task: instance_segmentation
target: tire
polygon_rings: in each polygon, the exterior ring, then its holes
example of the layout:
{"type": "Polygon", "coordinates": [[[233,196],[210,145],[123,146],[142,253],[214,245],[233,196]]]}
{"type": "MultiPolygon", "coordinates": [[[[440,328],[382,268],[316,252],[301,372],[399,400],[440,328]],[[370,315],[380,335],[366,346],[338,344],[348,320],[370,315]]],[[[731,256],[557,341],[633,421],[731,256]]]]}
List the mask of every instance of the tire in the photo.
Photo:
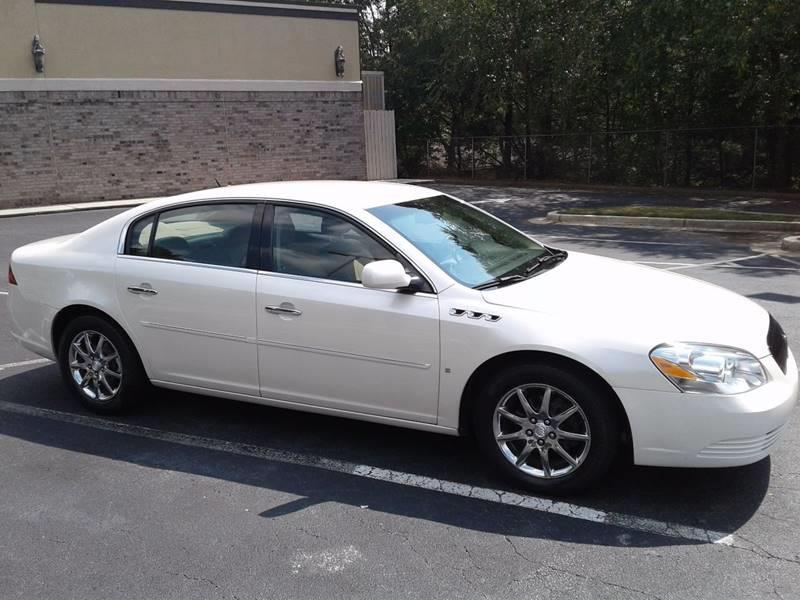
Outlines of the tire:
{"type": "Polygon", "coordinates": [[[149,383],[136,350],[125,334],[115,325],[98,316],[88,315],[75,318],[66,327],[59,342],[58,355],[60,370],[65,383],[82,405],[91,411],[102,414],[121,414],[140,404],[149,383]]]}
{"type": "Polygon", "coordinates": [[[473,405],[473,430],[483,454],[497,471],[518,485],[534,492],[552,495],[573,494],[588,488],[606,473],[614,460],[621,438],[621,428],[613,400],[605,389],[565,368],[544,364],[522,364],[507,368],[491,379],[480,389],[473,405]],[[520,391],[527,404],[527,411],[520,397],[520,391]],[[547,395],[549,406],[542,406],[547,395]],[[568,462],[564,453],[573,460],[568,462]]]}

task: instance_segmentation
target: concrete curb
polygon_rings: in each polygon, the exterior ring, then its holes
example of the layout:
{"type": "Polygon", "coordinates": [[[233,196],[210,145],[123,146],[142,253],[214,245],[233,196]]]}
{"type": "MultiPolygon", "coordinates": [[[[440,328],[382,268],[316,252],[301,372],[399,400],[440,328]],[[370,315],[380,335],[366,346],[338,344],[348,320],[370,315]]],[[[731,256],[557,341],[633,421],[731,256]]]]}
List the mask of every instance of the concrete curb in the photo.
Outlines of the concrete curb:
{"type": "Polygon", "coordinates": [[[654,217],[627,217],[623,216],[563,214],[556,211],[550,211],[547,216],[550,222],[580,225],[597,225],[650,228],[670,228],[703,231],[754,232],[774,231],[779,232],[800,232],[800,222],[786,221],[729,220],[689,219],[654,217]]]}
{"type": "Polygon", "coordinates": [[[143,199],[135,199],[111,201],[92,202],[29,207],[0,210],[0,218],[6,218],[24,216],[61,213],[67,212],[97,210],[117,208],[128,208],[140,205],[160,198],[145,198],[143,199]]]}

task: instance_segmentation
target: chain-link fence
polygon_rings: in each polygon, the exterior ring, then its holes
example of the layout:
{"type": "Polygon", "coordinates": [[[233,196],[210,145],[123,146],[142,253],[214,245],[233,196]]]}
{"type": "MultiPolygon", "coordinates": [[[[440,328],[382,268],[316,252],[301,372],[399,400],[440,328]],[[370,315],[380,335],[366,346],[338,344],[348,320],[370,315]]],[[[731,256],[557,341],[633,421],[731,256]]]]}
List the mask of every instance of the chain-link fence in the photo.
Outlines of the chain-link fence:
{"type": "Polygon", "coordinates": [[[634,185],[800,190],[800,127],[733,127],[721,129],[681,129],[598,132],[574,134],[539,134],[524,136],[482,136],[427,140],[424,144],[411,144],[401,147],[401,168],[405,175],[418,176],[510,180],[514,179],[634,185]]]}

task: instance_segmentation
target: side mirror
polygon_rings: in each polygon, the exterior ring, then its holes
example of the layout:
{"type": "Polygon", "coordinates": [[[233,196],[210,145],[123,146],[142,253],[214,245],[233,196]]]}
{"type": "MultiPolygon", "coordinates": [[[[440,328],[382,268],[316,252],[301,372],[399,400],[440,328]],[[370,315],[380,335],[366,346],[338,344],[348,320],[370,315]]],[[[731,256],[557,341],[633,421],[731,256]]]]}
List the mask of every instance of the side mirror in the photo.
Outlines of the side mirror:
{"type": "Polygon", "coordinates": [[[395,260],[381,260],[369,263],[363,268],[362,275],[362,283],[365,287],[373,289],[393,289],[406,288],[411,282],[411,277],[406,273],[402,264],[395,260]]]}

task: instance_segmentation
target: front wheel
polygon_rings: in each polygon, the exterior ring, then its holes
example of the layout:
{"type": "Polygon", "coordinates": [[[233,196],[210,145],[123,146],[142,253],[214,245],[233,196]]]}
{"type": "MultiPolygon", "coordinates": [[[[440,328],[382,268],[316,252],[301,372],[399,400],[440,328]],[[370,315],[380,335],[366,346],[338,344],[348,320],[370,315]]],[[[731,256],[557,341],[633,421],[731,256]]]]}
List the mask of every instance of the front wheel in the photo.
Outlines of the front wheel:
{"type": "Polygon", "coordinates": [[[68,323],[61,337],[58,356],[62,377],[72,392],[87,409],[104,414],[112,414],[122,412],[140,401],[146,382],[146,377],[135,349],[125,336],[113,325],[99,316],[81,316],[68,323]]]}
{"type": "Polygon", "coordinates": [[[480,392],[473,415],[473,426],[480,446],[489,460],[502,474],[534,492],[553,494],[575,493],[591,485],[607,472],[615,456],[620,437],[619,421],[608,392],[592,380],[585,380],[571,371],[551,365],[519,365],[507,369],[486,384],[480,392]]]}

